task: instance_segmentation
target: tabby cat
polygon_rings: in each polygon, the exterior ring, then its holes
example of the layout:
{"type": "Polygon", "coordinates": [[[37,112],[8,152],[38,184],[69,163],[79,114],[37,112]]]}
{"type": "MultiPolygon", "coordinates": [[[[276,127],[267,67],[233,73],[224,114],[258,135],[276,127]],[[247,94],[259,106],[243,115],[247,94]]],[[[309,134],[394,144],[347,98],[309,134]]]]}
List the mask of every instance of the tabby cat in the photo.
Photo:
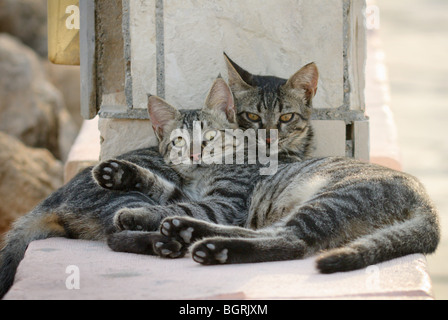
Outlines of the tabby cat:
{"type": "MultiPolygon", "coordinates": [[[[251,192],[244,183],[229,187],[229,179],[224,176],[216,176],[210,183],[215,185],[215,188],[204,189],[208,194],[204,195],[203,201],[197,204],[197,210],[193,210],[193,206],[188,203],[177,206],[178,210],[170,211],[172,203],[191,200],[196,197],[193,186],[188,179],[188,171],[195,167],[183,165],[185,176],[172,169],[161,156],[158,147],[133,151],[95,168],[90,167],[82,171],[69,182],[45,199],[30,212],[16,221],[11,231],[6,235],[3,247],[0,252],[0,299],[12,285],[18,265],[23,258],[26,248],[31,241],[53,237],[63,237],[93,240],[105,240],[109,234],[125,228],[139,229],[126,216],[129,212],[138,213],[155,207],[158,213],[145,221],[145,230],[157,230],[162,218],[170,214],[184,214],[216,223],[240,225],[246,220],[247,212],[245,194],[251,192]],[[148,169],[156,176],[156,183],[149,186],[147,181],[129,179],[136,175],[135,168],[139,170],[148,169]],[[128,164],[127,172],[115,167],[121,162],[128,164]],[[102,189],[95,180],[94,175],[106,183],[102,189]],[[121,186],[117,188],[115,184],[118,180],[112,180],[111,176],[120,177],[121,186]],[[105,173],[98,175],[100,169],[105,173]]],[[[214,116],[214,108],[221,108],[223,98],[230,94],[220,92],[230,90],[223,80],[219,79],[214,84],[207,99],[208,107],[203,113],[214,119],[215,125],[224,112],[219,110],[218,116],[214,116]]],[[[196,118],[199,111],[186,111],[182,113],[172,111],[188,125],[196,118]]],[[[166,122],[160,116],[159,122],[153,124],[157,134],[162,137],[166,122]]],[[[241,178],[251,179],[242,166],[237,171],[241,178]]],[[[224,116],[222,128],[235,128],[237,124],[229,124],[224,116]]],[[[236,117],[229,108],[227,118],[236,117]]],[[[163,104],[160,100],[150,97],[149,99],[163,104]]],[[[211,180],[206,175],[203,182],[211,180]]],[[[200,182],[196,182],[199,188],[200,182]]],[[[211,137],[209,132],[207,138],[211,137]]]]}
{"type": "MultiPolygon", "coordinates": [[[[245,173],[253,176],[251,181],[240,180],[240,172],[234,173],[234,166],[219,169],[234,183],[256,183],[248,199],[249,209],[245,226],[225,226],[185,216],[168,217],[161,224],[160,233],[166,237],[153,242],[155,252],[165,257],[179,257],[184,255],[187,247],[191,246],[190,252],[195,261],[202,264],[242,263],[299,259],[321,253],[317,260],[317,268],[323,273],[329,273],[353,270],[412,253],[431,253],[436,250],[440,236],[437,211],[420,182],[415,178],[405,173],[347,158],[330,157],[310,159],[294,163],[280,164],[278,172],[271,176],[259,176],[256,166],[245,167],[245,173]]],[[[127,246],[138,246],[132,239],[129,232],[111,235],[109,243],[125,251],[127,246]]],[[[261,119],[273,119],[272,110],[267,107],[256,111],[261,119]]],[[[297,89],[297,96],[304,95],[304,99],[311,102],[313,91],[302,87],[297,89]]],[[[171,141],[161,140],[160,150],[162,154],[171,141]]],[[[211,118],[207,118],[207,125],[212,131],[215,126],[211,118]]],[[[312,89],[316,81],[310,80],[308,88],[312,89]]],[[[234,96],[239,97],[241,93],[234,88],[234,96]]],[[[173,129],[171,121],[164,117],[164,121],[171,124],[168,128],[173,129]]],[[[149,239],[142,234],[140,240],[149,239]]],[[[145,221],[139,216],[135,216],[137,220],[145,221]]],[[[172,109],[167,104],[163,108],[172,109]]]]}

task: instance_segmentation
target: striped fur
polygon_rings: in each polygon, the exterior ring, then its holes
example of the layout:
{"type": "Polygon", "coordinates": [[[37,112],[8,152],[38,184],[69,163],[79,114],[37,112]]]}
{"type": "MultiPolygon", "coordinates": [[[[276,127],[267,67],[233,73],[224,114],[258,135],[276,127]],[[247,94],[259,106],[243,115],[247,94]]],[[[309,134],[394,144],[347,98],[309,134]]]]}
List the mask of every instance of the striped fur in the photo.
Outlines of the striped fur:
{"type": "Polygon", "coordinates": [[[241,263],[299,259],[318,254],[317,267],[322,273],[329,273],[353,270],[412,253],[433,253],[438,245],[440,235],[437,211],[419,181],[410,175],[379,166],[345,158],[319,158],[291,164],[282,164],[276,175],[263,178],[255,186],[245,227],[224,227],[191,218],[169,217],[162,222],[161,233],[182,243],[181,233],[190,230],[189,243],[184,243],[183,248],[193,243],[191,250],[194,261],[204,264],[241,263]]]}

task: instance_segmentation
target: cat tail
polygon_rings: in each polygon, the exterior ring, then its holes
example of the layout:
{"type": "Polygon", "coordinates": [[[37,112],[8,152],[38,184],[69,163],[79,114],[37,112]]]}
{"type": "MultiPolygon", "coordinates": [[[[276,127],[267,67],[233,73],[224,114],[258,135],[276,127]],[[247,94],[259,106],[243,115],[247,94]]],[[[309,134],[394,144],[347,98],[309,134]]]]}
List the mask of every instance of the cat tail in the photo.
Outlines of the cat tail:
{"type": "Polygon", "coordinates": [[[338,272],[351,271],[403,256],[416,253],[428,254],[433,253],[436,249],[440,239],[440,232],[436,210],[432,207],[425,210],[419,208],[419,214],[416,214],[408,220],[402,222],[398,222],[386,228],[379,229],[375,233],[363,236],[347,244],[346,246],[330,250],[321,255],[316,262],[317,269],[322,273],[328,274],[338,272]]]}
{"type": "Polygon", "coordinates": [[[43,212],[38,206],[32,211],[15,222],[12,228],[7,234],[4,241],[4,245],[0,252],[0,299],[4,296],[13,284],[17,268],[20,262],[23,258],[26,250],[30,242],[36,240],[59,236],[66,236],[66,233],[58,215],[54,213],[43,212]]]}

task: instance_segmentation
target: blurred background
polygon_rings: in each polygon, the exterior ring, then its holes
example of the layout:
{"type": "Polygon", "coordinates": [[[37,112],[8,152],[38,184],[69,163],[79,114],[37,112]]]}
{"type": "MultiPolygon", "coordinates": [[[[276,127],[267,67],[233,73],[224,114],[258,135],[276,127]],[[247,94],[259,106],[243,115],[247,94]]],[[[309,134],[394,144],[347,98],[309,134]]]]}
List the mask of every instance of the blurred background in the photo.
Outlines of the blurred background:
{"type": "Polygon", "coordinates": [[[391,96],[390,104],[396,123],[403,170],[417,176],[425,185],[428,192],[435,202],[439,210],[442,226],[442,240],[436,254],[427,258],[436,299],[448,299],[448,136],[448,0],[408,0],[404,1],[376,0],[376,4],[380,10],[380,32],[389,79],[391,96]]]}
{"type": "MultiPolygon", "coordinates": [[[[63,183],[63,165],[82,123],[80,115],[80,88],[79,67],[52,65],[47,58],[47,13],[46,0],[0,0],[0,234],[7,230],[14,219],[27,212],[63,183]]],[[[442,239],[438,252],[427,258],[436,299],[448,299],[448,237],[444,231],[448,230],[448,64],[448,0],[408,0],[404,1],[376,0],[371,2],[379,8],[379,29],[387,67],[391,96],[390,103],[397,129],[402,169],[414,175],[424,183],[439,209],[442,223],[442,239]]]]}
{"type": "Polygon", "coordinates": [[[0,235],[8,229],[12,221],[29,211],[63,183],[63,166],[72,144],[77,136],[82,120],[80,116],[80,84],[79,67],[53,65],[47,59],[47,0],[0,0],[0,235]]]}

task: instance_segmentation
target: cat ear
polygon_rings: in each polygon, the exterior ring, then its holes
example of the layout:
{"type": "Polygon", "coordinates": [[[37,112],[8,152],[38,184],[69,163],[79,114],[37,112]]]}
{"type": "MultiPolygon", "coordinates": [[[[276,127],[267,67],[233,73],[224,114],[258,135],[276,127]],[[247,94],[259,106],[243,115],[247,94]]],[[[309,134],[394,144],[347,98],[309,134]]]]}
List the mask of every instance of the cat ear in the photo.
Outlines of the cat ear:
{"type": "Polygon", "coordinates": [[[239,66],[229,58],[224,51],[224,58],[227,66],[228,74],[228,79],[230,87],[235,91],[243,91],[248,90],[252,88],[252,81],[253,75],[248,72],[239,66]]]}
{"type": "Polygon", "coordinates": [[[315,95],[317,91],[319,74],[318,69],[315,63],[310,63],[303,67],[290,78],[284,86],[294,89],[300,89],[305,90],[305,94],[308,101],[310,101],[315,95]]]}
{"type": "Polygon", "coordinates": [[[148,95],[148,110],[149,118],[151,122],[153,129],[158,139],[161,140],[165,132],[166,126],[180,114],[178,110],[172,106],[162,99],[158,97],[152,95],[148,95]]]}
{"type": "Polygon", "coordinates": [[[222,78],[218,77],[214,82],[210,90],[205,103],[205,108],[218,111],[219,114],[224,114],[229,122],[234,123],[236,122],[236,115],[234,101],[232,93],[228,85],[222,78]]]}

